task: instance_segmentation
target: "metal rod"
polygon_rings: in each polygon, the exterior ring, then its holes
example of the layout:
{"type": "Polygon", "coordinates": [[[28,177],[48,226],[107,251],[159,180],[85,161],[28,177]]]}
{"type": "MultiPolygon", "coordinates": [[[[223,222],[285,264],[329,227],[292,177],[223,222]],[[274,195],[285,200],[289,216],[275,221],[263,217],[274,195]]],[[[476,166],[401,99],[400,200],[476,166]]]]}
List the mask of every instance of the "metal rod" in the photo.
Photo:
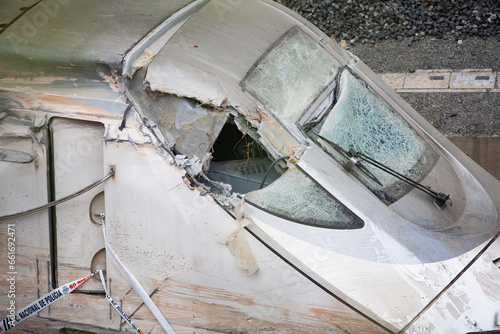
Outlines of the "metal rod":
{"type": "Polygon", "coordinates": [[[443,206],[449,198],[450,196],[440,192],[436,192],[429,188],[425,186],[388,167],[368,156],[360,152],[356,152],[350,151],[350,155],[359,156],[365,161],[406,183],[424,192],[430,196],[434,198],[439,206],[443,206]]]}
{"type": "Polygon", "coordinates": [[[58,200],[53,201],[46,204],[29,210],[7,215],[0,216],[0,220],[5,220],[13,218],[17,218],[38,212],[65,202],[79,196],[101,184],[111,177],[115,174],[115,169],[114,165],[111,165],[109,173],[99,180],[84,188],[74,193],[62,198],[58,200]]]}
{"type": "Polygon", "coordinates": [[[380,185],[382,185],[375,176],[366,169],[356,158],[360,158],[377,168],[389,174],[414,187],[422,191],[435,199],[438,206],[443,207],[450,198],[450,196],[443,193],[434,191],[428,187],[421,184],[394,170],[387,166],[360,152],[357,152],[352,149],[348,151],[345,150],[341,147],[330,140],[316,133],[315,134],[320,138],[327,142],[329,144],[345,158],[350,159],[354,158],[355,163],[350,166],[348,162],[347,166],[351,168],[346,168],[349,172],[353,166],[356,166],[369,177],[380,185]]]}

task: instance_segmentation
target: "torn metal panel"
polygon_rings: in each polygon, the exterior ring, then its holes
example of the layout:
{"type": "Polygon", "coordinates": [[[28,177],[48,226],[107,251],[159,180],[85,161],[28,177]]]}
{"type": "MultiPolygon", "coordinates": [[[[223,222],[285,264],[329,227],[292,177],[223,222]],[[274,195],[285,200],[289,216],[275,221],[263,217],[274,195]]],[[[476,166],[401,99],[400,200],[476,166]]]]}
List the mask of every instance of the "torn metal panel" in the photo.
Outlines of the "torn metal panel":
{"type": "Polygon", "coordinates": [[[217,137],[226,121],[229,114],[229,110],[222,109],[215,109],[201,105],[197,101],[168,94],[164,94],[156,92],[151,92],[148,86],[144,85],[141,79],[145,71],[138,71],[134,77],[134,80],[128,83],[127,92],[128,96],[133,100],[138,110],[151,126],[155,128],[167,147],[173,148],[176,153],[185,155],[189,158],[197,157],[201,160],[205,160],[205,156],[210,150],[217,137]]]}
{"type": "Polygon", "coordinates": [[[151,90],[179,96],[189,97],[207,104],[218,106],[231,106],[247,119],[262,135],[261,143],[272,156],[277,157],[284,151],[296,151],[302,143],[297,140],[302,137],[293,123],[282,124],[261,107],[261,103],[242,89],[240,83],[252,66],[280,37],[298,22],[275,10],[264,11],[250,20],[251,14],[269,6],[260,2],[250,3],[243,1],[234,2],[233,6],[221,11],[222,1],[212,1],[195,13],[190,18],[174,35],[150,64],[145,80],[150,84],[151,90]],[[228,41],[215,38],[222,33],[225,37],[230,36],[231,52],[219,52],[228,47],[228,41]],[[261,30],[266,39],[260,38],[255,29],[261,30]],[[254,21],[258,17],[259,23],[254,21]]]}
{"type": "Polygon", "coordinates": [[[184,155],[177,155],[173,158],[175,158],[175,164],[179,167],[184,168],[190,172],[190,175],[198,175],[202,172],[203,168],[203,165],[200,160],[197,156],[191,157],[193,158],[188,158],[184,155]]]}
{"type": "Polygon", "coordinates": [[[158,140],[148,128],[143,125],[139,115],[135,112],[130,112],[123,116],[126,116],[120,123],[117,119],[113,122],[109,122],[106,126],[104,137],[105,141],[116,141],[121,142],[126,141],[135,144],[152,144],[159,145],[158,140]]]}
{"type": "Polygon", "coordinates": [[[151,85],[151,89],[182,96],[192,97],[205,103],[209,102],[215,105],[221,105],[224,99],[228,100],[230,105],[250,113],[258,106],[242,92],[239,83],[251,67],[268,48],[284,33],[297,23],[277,10],[264,10],[268,6],[259,2],[215,0],[206,5],[193,15],[175,34],[156,57],[149,67],[146,79],[151,85]]]}
{"type": "Polygon", "coordinates": [[[173,35],[187,20],[192,14],[208,2],[208,0],[196,0],[172,15],[151,31],[124,56],[123,63],[122,74],[127,77],[132,78],[136,70],[146,66],[151,62],[161,49],[173,35]]]}
{"type": "Polygon", "coordinates": [[[149,65],[145,80],[150,84],[151,90],[179,96],[187,97],[216,106],[231,106],[247,119],[263,135],[262,143],[273,157],[280,156],[280,150],[294,151],[300,147],[298,140],[300,133],[293,123],[282,124],[271,116],[266,116],[267,111],[261,107],[261,103],[242,89],[240,83],[247,73],[266,51],[285,33],[298,24],[295,20],[274,9],[269,10],[269,4],[262,2],[235,1],[229,5],[224,1],[216,0],[209,3],[192,15],[188,21],[180,27],[149,65]],[[232,50],[231,52],[220,52],[225,49],[232,50]],[[216,37],[223,35],[224,39],[216,37]],[[258,11],[259,15],[252,15],[258,11]]]}

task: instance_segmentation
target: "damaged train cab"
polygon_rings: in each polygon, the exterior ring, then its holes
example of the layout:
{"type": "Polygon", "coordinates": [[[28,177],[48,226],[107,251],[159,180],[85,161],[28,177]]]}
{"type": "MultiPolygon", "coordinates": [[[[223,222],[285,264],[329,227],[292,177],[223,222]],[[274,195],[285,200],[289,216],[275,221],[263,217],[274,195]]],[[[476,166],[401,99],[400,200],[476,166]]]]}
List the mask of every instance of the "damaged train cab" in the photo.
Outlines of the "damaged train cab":
{"type": "Polygon", "coordinates": [[[2,258],[0,290],[0,331],[63,333],[113,333],[121,331],[179,333],[243,332],[255,333],[462,333],[500,329],[500,183],[449,142],[374,74],[360,59],[342,49],[309,22],[271,0],[192,0],[121,2],[38,0],[12,15],[0,34],[0,241],[2,258]]]}

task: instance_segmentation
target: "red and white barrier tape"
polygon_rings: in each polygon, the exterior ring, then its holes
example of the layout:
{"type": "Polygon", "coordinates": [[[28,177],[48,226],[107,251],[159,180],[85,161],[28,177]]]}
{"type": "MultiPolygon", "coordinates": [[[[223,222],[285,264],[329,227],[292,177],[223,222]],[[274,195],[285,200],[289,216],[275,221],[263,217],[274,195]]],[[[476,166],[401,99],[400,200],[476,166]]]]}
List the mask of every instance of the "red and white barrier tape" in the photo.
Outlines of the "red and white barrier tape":
{"type": "Polygon", "coordinates": [[[70,293],[93,276],[99,273],[106,295],[106,297],[109,302],[126,322],[139,334],[144,334],[144,332],[135,325],[130,318],[111,297],[107,292],[105,280],[101,270],[99,270],[85,277],[66,284],[56,289],[32,303],[13,315],[7,317],[7,318],[0,322],[0,333],[3,333],[11,329],[18,324],[44,309],[70,293]]]}
{"type": "Polygon", "coordinates": [[[130,272],[116,255],[112,248],[108,243],[106,237],[106,229],[105,216],[101,214],[102,218],[103,233],[106,249],[106,253],[112,261],[143,302],[160,324],[164,330],[168,334],[175,334],[175,332],[169,323],[165,318],[154,302],[132,273],[130,272]]]}
{"type": "MultiPolygon", "coordinates": [[[[13,315],[10,315],[0,323],[0,333],[6,332],[17,324],[42,310],[53,303],[71,292],[90,278],[99,272],[106,296],[108,301],[128,324],[139,334],[144,334],[122,310],[112,298],[107,294],[106,283],[102,274],[102,270],[98,270],[84,278],[77,280],[62,286],[34,302],[13,315]]],[[[103,225],[103,234],[107,253],[113,262],[144,303],[149,309],[160,324],[167,334],[175,334],[175,332],[158,308],[144,289],[133,275],[127,269],[116,255],[113,250],[107,242],[106,237],[105,216],[102,215],[103,225]]]]}
{"type": "Polygon", "coordinates": [[[108,293],[106,288],[105,281],[102,271],[103,270],[98,270],[101,280],[102,284],[103,282],[103,287],[105,291],[106,297],[108,301],[115,309],[128,324],[139,334],[144,334],[144,332],[137,327],[132,321],[131,319],[111,297],[108,293]]]}
{"type": "Polygon", "coordinates": [[[0,333],[6,332],[8,330],[12,328],[19,323],[25,320],[44,309],[53,303],[66,295],[70,293],[98,272],[95,272],[85,277],[66,284],[56,289],[27,306],[13,315],[9,316],[0,323],[0,333]]]}

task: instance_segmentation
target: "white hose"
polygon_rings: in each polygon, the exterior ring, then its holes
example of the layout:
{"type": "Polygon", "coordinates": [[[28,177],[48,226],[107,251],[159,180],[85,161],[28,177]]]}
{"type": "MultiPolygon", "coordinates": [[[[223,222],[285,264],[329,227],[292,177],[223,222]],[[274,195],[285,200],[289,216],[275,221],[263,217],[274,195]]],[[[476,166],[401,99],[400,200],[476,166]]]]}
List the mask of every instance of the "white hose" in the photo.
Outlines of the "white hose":
{"type": "Polygon", "coordinates": [[[102,215],[103,221],[103,232],[107,255],[108,255],[124,277],[151,312],[163,328],[167,334],[175,334],[175,332],[163,315],[144,289],[137,280],[126,268],[114,252],[107,242],[106,238],[105,223],[105,217],[106,216],[102,215]]]}

